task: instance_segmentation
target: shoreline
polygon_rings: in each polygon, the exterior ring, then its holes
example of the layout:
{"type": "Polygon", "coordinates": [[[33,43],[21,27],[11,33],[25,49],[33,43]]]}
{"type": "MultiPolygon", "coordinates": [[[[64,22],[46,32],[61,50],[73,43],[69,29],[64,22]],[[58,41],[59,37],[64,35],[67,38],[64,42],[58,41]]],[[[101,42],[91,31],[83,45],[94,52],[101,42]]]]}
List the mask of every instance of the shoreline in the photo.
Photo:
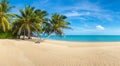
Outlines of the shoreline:
{"type": "Polygon", "coordinates": [[[65,40],[56,40],[52,39],[48,39],[46,40],[56,41],[60,41],[71,42],[78,42],[76,43],[83,42],[89,42],[87,43],[92,42],[120,42],[120,41],[71,41],[67,40],[69,41],[65,40]]]}

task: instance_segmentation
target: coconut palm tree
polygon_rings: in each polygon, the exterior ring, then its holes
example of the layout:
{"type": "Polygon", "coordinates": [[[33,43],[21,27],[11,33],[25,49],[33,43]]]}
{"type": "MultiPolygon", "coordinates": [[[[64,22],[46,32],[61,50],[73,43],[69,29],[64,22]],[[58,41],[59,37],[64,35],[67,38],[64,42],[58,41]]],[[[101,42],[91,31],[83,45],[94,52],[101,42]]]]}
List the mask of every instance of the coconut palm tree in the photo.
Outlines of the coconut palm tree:
{"type": "Polygon", "coordinates": [[[49,38],[50,36],[50,35],[54,33],[56,36],[60,36],[60,37],[64,34],[63,29],[72,29],[67,25],[70,25],[70,23],[65,21],[65,20],[67,17],[66,16],[55,13],[55,14],[52,15],[51,19],[49,19],[49,21],[46,25],[45,23],[46,26],[44,28],[44,34],[45,32],[48,36],[49,38]]]}
{"type": "Polygon", "coordinates": [[[14,17],[14,14],[7,13],[14,7],[12,6],[11,6],[8,4],[10,3],[5,0],[2,0],[0,3],[0,26],[3,30],[4,32],[8,29],[10,29],[10,20],[13,15],[14,17]]]}
{"type": "Polygon", "coordinates": [[[15,28],[14,33],[16,33],[16,31],[19,36],[21,33],[24,35],[23,39],[24,39],[27,32],[28,38],[29,40],[33,31],[34,32],[40,33],[42,29],[41,30],[42,26],[41,23],[44,19],[44,16],[47,16],[43,14],[47,13],[43,11],[37,9],[36,11],[35,8],[30,6],[26,6],[24,10],[20,9],[19,11],[21,15],[17,15],[17,17],[14,23],[13,24],[13,28],[14,30],[15,28]]]}

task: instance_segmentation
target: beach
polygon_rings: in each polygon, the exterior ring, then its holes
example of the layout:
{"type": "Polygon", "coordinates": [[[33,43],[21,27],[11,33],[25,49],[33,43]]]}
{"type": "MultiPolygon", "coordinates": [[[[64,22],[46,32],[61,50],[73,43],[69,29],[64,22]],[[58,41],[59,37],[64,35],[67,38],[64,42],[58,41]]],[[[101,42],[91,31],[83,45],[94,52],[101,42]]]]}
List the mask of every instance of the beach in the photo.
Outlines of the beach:
{"type": "Polygon", "coordinates": [[[23,40],[7,39],[0,39],[0,66],[120,66],[120,42],[74,42],[62,41],[50,40],[46,40],[43,42],[39,44],[34,42],[34,41],[23,40]]]}

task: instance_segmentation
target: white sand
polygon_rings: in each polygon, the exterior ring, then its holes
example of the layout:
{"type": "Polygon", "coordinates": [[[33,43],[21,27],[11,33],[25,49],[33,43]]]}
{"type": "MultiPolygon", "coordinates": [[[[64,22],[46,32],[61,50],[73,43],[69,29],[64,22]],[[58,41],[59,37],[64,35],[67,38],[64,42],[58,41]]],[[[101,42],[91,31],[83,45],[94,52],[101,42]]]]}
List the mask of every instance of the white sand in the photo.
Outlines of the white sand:
{"type": "Polygon", "coordinates": [[[40,44],[37,44],[31,41],[15,40],[4,39],[0,39],[0,66],[120,66],[120,42],[86,42],[71,42],[59,41],[47,40],[44,42],[40,44]]]}

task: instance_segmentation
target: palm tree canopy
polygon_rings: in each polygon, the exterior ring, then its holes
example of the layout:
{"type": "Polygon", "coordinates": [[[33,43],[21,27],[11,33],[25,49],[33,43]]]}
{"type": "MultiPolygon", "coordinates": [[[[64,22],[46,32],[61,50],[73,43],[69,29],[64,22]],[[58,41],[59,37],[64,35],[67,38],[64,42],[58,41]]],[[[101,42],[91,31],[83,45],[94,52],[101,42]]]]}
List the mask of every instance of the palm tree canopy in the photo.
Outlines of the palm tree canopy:
{"type": "Polygon", "coordinates": [[[52,15],[51,20],[50,18],[48,25],[47,23],[45,29],[46,27],[45,32],[45,33],[49,34],[48,35],[52,33],[55,33],[57,35],[62,36],[63,33],[64,35],[63,29],[72,29],[67,25],[70,25],[70,23],[65,21],[65,20],[67,17],[63,15],[60,15],[56,13],[52,15]]]}
{"type": "Polygon", "coordinates": [[[13,14],[7,13],[14,7],[9,5],[9,4],[10,3],[5,0],[2,0],[0,3],[0,28],[1,26],[3,30],[5,33],[6,29],[10,29],[10,21],[12,15],[13,17],[13,14]]]}
{"type": "Polygon", "coordinates": [[[30,6],[26,6],[25,9],[19,9],[20,15],[17,15],[17,17],[14,23],[13,24],[14,33],[18,32],[17,33],[19,36],[21,34],[23,30],[26,30],[27,33],[30,34],[33,32],[41,33],[42,29],[42,24],[41,24],[44,19],[44,16],[48,15],[47,14],[47,12],[36,9],[35,8],[30,6]],[[17,30],[16,28],[17,26],[17,30]]]}

